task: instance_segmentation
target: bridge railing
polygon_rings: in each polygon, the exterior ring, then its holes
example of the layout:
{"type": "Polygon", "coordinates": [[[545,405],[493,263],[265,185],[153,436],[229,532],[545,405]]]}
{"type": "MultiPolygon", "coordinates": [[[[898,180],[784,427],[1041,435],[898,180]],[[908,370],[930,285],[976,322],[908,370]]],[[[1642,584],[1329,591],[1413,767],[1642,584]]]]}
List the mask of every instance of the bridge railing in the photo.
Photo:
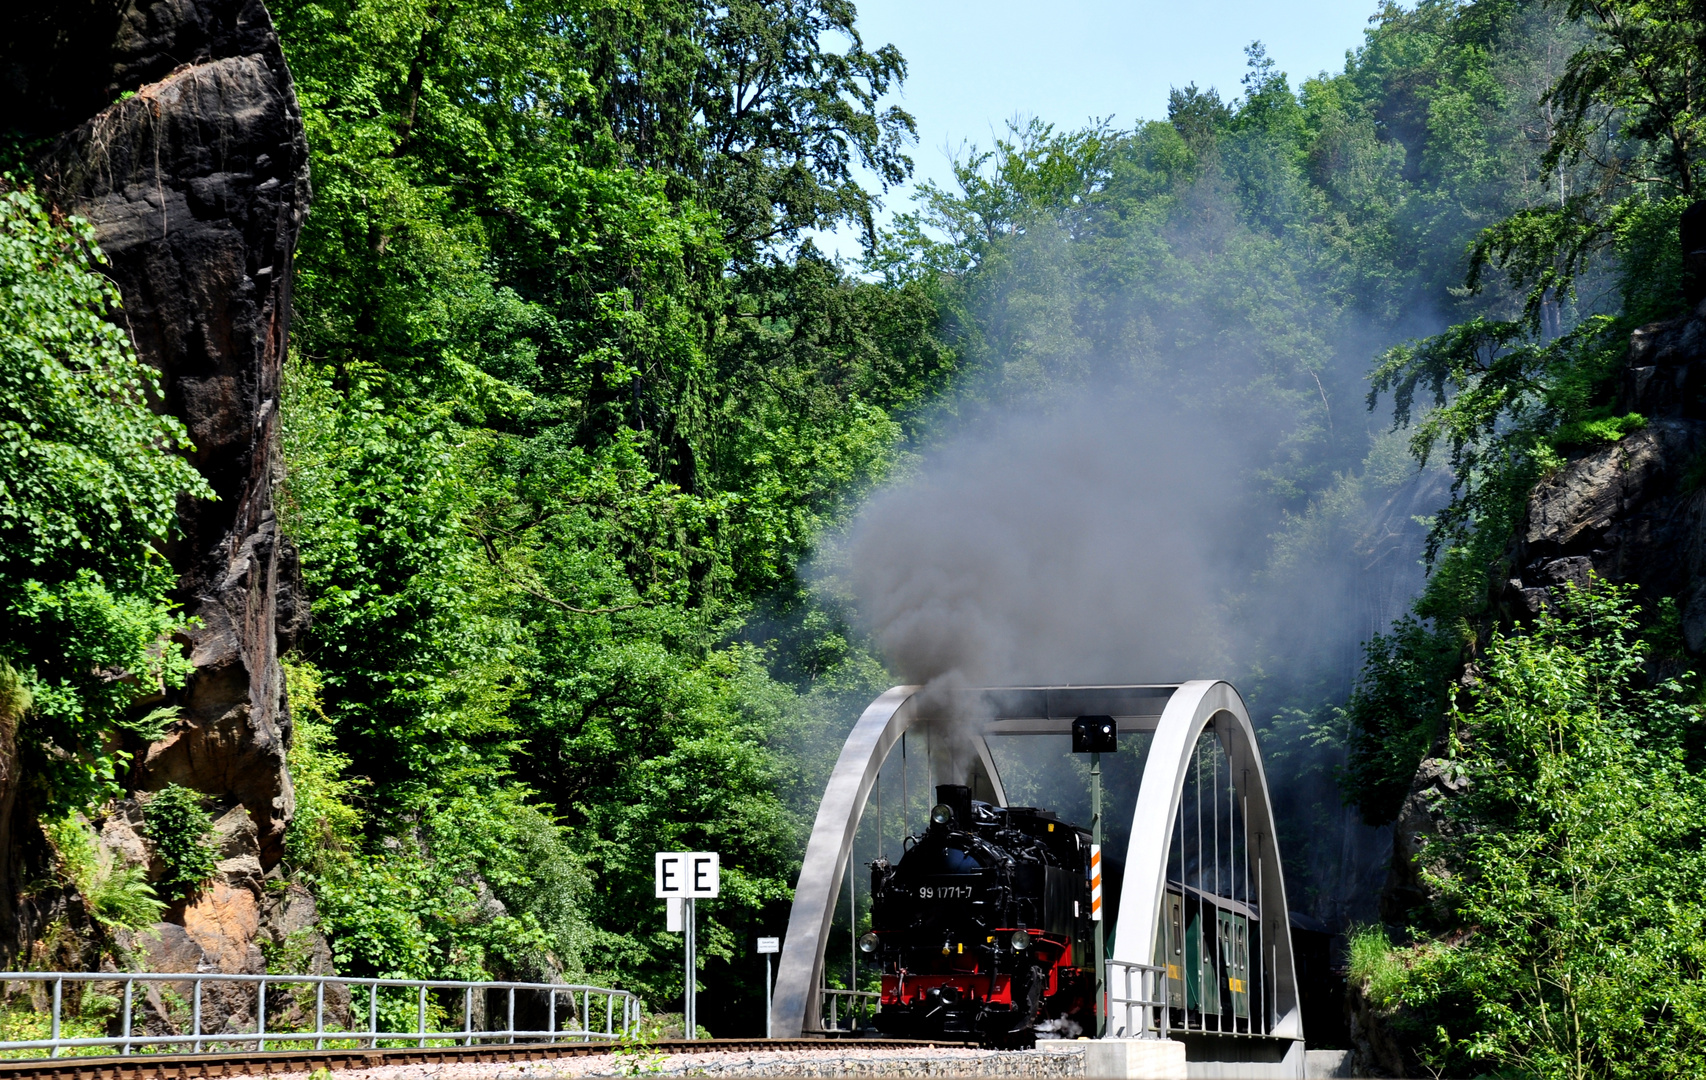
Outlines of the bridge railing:
{"type": "Polygon", "coordinates": [[[823,1012],[820,1017],[821,1031],[856,1031],[862,1018],[866,1024],[871,1022],[880,1003],[881,996],[878,992],[821,988],[823,1012]],[[842,1015],[845,1011],[846,1027],[842,1027],[842,1015]]]}
{"type": "Polygon", "coordinates": [[[23,1051],[45,1051],[52,1058],[67,1050],[116,1049],[121,1053],[198,1053],[246,1046],[264,1052],[270,1043],[324,1049],[328,1041],[347,1046],[411,1045],[617,1039],[638,1029],[643,1002],[632,992],[590,985],[493,981],[417,980],[281,974],[0,972],[0,998],[9,1002],[21,990],[41,999],[36,1012],[47,1014],[48,1038],[0,1039],[0,1057],[19,1057],[23,1051]],[[67,1034],[67,1026],[90,1027],[86,1009],[67,1014],[68,986],[80,1001],[87,993],[106,994],[118,1008],[102,1025],[118,1034],[88,1035],[67,1034]],[[474,1027],[477,1011],[491,1024],[492,996],[497,995],[503,1027],[474,1027]],[[545,1027],[516,1027],[517,993],[524,1011],[545,1022],[545,1027]],[[269,1029],[269,989],[273,1013],[297,1019],[269,1029]],[[459,995],[461,1028],[446,1028],[459,995]],[[328,988],[337,999],[330,1008],[336,1026],[328,1027],[328,988]],[[312,1027],[303,993],[312,990],[312,1027]],[[557,1024],[562,1002],[569,1006],[564,1025],[557,1024]],[[365,1006],[365,1024],[359,1024],[358,1008],[365,1006]],[[136,1023],[139,1004],[143,1013],[141,1031],[136,1023]],[[412,1025],[395,1022],[412,1014],[412,1025]]]}
{"type": "Polygon", "coordinates": [[[1170,1013],[1168,1002],[1165,969],[1158,966],[1108,959],[1107,966],[1106,990],[1108,1003],[1109,1038],[1169,1038],[1170,1013]]]}

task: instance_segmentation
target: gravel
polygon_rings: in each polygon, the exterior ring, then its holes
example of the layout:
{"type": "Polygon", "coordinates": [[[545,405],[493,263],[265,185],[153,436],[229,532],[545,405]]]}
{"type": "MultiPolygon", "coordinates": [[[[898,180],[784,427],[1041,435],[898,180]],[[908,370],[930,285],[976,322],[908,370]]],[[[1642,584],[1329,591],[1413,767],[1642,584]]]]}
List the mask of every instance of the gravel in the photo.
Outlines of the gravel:
{"type": "MultiPolygon", "coordinates": [[[[629,1076],[854,1077],[1004,1077],[1027,1078],[1083,1077],[1084,1059],[1080,1051],[993,1051],[962,1048],[860,1048],[839,1046],[825,1049],[634,1055],[594,1055],[518,1063],[449,1063],[425,1065],[395,1065],[337,1072],[335,1080],[564,1080],[568,1078],[629,1076]]],[[[305,1073],[279,1080],[310,1080],[305,1073]]]]}

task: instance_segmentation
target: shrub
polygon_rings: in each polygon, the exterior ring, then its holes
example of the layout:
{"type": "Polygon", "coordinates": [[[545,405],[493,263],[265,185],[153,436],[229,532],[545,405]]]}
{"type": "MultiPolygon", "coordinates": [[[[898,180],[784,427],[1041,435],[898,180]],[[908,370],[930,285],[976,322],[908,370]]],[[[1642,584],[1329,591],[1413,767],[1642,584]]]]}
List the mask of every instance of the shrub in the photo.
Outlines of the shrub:
{"type": "Polygon", "coordinates": [[[180,684],[190,668],[180,649],[166,646],[181,621],[169,597],[176,578],[160,551],[175,523],[179,496],[212,497],[212,490],[180,452],[191,449],[183,423],[150,407],[162,394],[157,371],[138,361],[128,333],[111,319],[120,305],[118,290],[98,269],[103,260],[87,222],[55,219],[31,192],[0,181],[0,657],[18,676],[9,698],[31,702],[27,709],[0,708],[16,722],[20,763],[48,817],[58,818],[118,793],[115,778],[124,761],[116,731],[124,728],[145,739],[158,736],[162,714],[137,718],[132,707],[138,693],[180,684]]]}
{"type": "Polygon", "coordinates": [[[285,838],[285,855],[293,869],[312,875],[325,875],[337,861],[347,861],[358,846],[363,816],[352,803],[365,781],[344,777],[351,759],[335,749],[335,731],[324,711],[321,698],[322,682],[318,668],[298,658],[288,656],[282,662],[291,709],[293,729],[287,761],[294,787],[296,807],[285,838]]]}
{"type": "Polygon", "coordinates": [[[166,867],[166,876],[159,882],[166,895],[175,899],[192,894],[213,875],[217,866],[217,852],[212,842],[212,819],[205,807],[205,797],[195,791],[169,783],[149,799],[144,811],[144,832],[154,844],[157,853],[166,867]]]}
{"type": "MultiPolygon", "coordinates": [[[[1436,941],[1424,943],[1397,980],[1405,1015],[1398,1017],[1431,1072],[1458,1075],[1486,1073],[1540,1077],[1692,1077],[1706,1074],[1706,944],[1706,846],[1702,845],[1698,809],[1706,800],[1706,776],[1689,763],[1703,736],[1701,711],[1682,680],[1647,687],[1647,658],[1631,590],[1595,581],[1590,589],[1569,588],[1558,613],[1545,612],[1528,631],[1496,635],[1480,668],[1480,682],[1453,718],[1451,752],[1469,785],[1443,807],[1452,827],[1422,853],[1450,924],[1436,941]]],[[[1372,936],[1363,940],[1362,965],[1371,974],[1385,971],[1372,936]]]]}
{"type": "Polygon", "coordinates": [[[1395,951],[1384,927],[1377,925],[1351,927],[1347,934],[1348,952],[1348,974],[1351,981],[1361,987],[1366,997],[1377,1007],[1395,1002],[1401,991],[1406,974],[1406,968],[1395,951]]]}
{"type": "Polygon", "coordinates": [[[108,928],[142,929],[158,921],[165,906],[147,882],[145,868],[120,865],[111,851],[98,843],[92,828],[80,814],[44,823],[43,828],[55,851],[61,875],[77,889],[91,918],[108,928]]]}

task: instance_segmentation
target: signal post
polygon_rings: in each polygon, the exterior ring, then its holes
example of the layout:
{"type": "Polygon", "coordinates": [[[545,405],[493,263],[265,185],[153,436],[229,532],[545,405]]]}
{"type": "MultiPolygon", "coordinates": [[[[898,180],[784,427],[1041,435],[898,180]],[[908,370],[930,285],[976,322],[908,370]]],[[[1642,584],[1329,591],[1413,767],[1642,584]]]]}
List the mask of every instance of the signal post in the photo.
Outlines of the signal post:
{"type": "Polygon", "coordinates": [[[1105,932],[1102,911],[1102,808],[1101,753],[1117,752],[1117,724],[1110,715],[1085,715],[1075,718],[1072,727],[1072,750],[1076,753],[1088,753],[1090,757],[1092,842],[1090,879],[1091,893],[1091,918],[1093,922],[1096,1001],[1096,1037],[1105,1034],[1107,1018],[1105,932]]]}
{"type": "Polygon", "coordinates": [[[719,854],[711,852],[657,852],[655,856],[655,894],[666,901],[666,930],[684,933],[684,1038],[695,1039],[697,1031],[696,1000],[696,920],[695,901],[699,898],[715,898],[718,894],[720,877],[719,854]]]}

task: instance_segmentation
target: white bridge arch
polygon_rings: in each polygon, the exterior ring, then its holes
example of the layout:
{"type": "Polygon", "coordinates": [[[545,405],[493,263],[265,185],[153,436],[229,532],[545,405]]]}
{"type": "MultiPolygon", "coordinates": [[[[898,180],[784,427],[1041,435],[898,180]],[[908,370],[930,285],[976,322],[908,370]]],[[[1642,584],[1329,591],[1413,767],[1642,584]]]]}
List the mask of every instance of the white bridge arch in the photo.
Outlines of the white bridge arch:
{"type": "Polygon", "coordinates": [[[825,951],[855,836],[883,764],[906,731],[953,719],[961,732],[974,731],[960,767],[971,775],[948,775],[938,766],[937,782],[966,783],[988,801],[1007,804],[988,736],[1064,734],[1079,715],[1112,715],[1122,733],[1146,733],[1150,741],[1132,814],[1111,961],[1154,965],[1178,940],[1187,909],[1198,912],[1198,932],[1211,913],[1238,912],[1260,954],[1249,966],[1260,972],[1259,1022],[1250,996],[1242,1031],[1197,984],[1188,992],[1203,995],[1201,1009],[1193,1013],[1180,978],[1174,1034],[1192,1047],[1191,1075],[1218,1076],[1224,1064],[1238,1063],[1239,1075],[1302,1075],[1302,1025],[1284,886],[1265,774],[1250,718],[1237,691],[1225,681],[1195,681],[1177,685],[978,688],[925,694],[918,686],[898,686],[880,695],[861,715],[842,748],[819,808],[800,873],[776,981],[771,1016],[772,1034],[786,1038],[822,1029],[821,999],[825,951]],[[1199,838],[1192,864],[1183,798],[1194,790],[1197,836],[1203,827],[1204,768],[1210,768],[1217,784],[1226,770],[1228,853],[1240,849],[1244,880],[1239,890],[1219,887],[1219,847],[1215,849],[1217,889],[1209,890],[1203,880],[1207,848],[1199,838]],[[1181,913],[1169,938],[1167,903],[1181,913]],[[1242,821],[1241,837],[1231,836],[1234,819],[1242,821]],[[1188,882],[1194,866],[1198,884],[1188,882]]]}

